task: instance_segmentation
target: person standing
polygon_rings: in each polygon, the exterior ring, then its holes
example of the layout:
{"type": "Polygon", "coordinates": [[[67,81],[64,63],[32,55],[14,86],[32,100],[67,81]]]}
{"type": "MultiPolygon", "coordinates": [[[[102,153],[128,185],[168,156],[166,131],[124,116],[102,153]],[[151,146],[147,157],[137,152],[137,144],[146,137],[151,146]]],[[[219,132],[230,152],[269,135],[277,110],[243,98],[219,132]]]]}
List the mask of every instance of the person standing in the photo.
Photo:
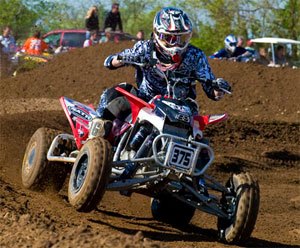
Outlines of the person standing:
{"type": "Polygon", "coordinates": [[[44,51],[48,49],[48,45],[41,39],[41,32],[37,30],[32,37],[28,38],[25,42],[21,51],[31,55],[41,55],[43,52],[44,51]]]}
{"type": "Polygon", "coordinates": [[[99,23],[98,12],[98,8],[96,6],[92,6],[88,11],[86,16],[85,19],[85,26],[87,31],[86,34],[86,39],[89,39],[91,31],[99,31],[99,23]]]}
{"type": "Polygon", "coordinates": [[[3,30],[3,34],[1,35],[0,36],[0,43],[2,48],[2,52],[6,54],[12,54],[16,52],[17,48],[15,40],[11,33],[11,31],[10,27],[6,26],[3,30]]]}
{"type": "Polygon", "coordinates": [[[111,10],[106,16],[104,24],[104,30],[108,28],[111,28],[112,32],[113,31],[119,30],[119,31],[123,32],[122,22],[121,15],[119,11],[119,4],[117,3],[113,3],[112,6],[111,10]],[[118,25],[118,29],[117,28],[118,25]]]}

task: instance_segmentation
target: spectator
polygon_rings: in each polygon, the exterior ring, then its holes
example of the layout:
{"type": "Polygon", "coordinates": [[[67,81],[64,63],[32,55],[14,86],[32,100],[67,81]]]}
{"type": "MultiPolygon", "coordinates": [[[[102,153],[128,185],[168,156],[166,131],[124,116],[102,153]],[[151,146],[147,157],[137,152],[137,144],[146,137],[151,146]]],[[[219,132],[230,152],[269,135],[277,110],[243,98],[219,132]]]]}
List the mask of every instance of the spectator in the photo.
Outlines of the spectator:
{"type": "Polygon", "coordinates": [[[17,48],[15,40],[11,33],[11,31],[10,27],[6,26],[3,30],[3,34],[1,35],[0,36],[0,43],[2,48],[2,52],[6,53],[7,54],[11,54],[16,52],[17,48]]]}
{"type": "Polygon", "coordinates": [[[238,36],[237,39],[237,47],[244,47],[244,37],[242,36],[238,36]]]}
{"type": "Polygon", "coordinates": [[[257,60],[258,63],[263,65],[267,65],[266,66],[270,64],[270,62],[267,51],[266,52],[266,48],[262,47],[260,48],[259,49],[259,56],[257,60]]]}
{"type": "Polygon", "coordinates": [[[95,30],[94,30],[90,32],[90,38],[85,40],[84,45],[83,43],[83,47],[88,47],[94,45],[98,43],[97,36],[98,32],[95,30]]]}
{"type": "Polygon", "coordinates": [[[86,16],[85,19],[85,26],[87,31],[86,34],[86,39],[89,39],[91,31],[95,31],[94,30],[98,32],[99,30],[99,25],[98,12],[98,8],[96,6],[92,6],[88,11],[86,16]]]}
{"type": "Polygon", "coordinates": [[[256,50],[253,46],[253,42],[250,40],[247,41],[247,46],[244,48],[246,49],[248,53],[248,57],[246,58],[246,62],[250,60],[255,61],[259,56],[258,52],[256,50]]]}
{"type": "Polygon", "coordinates": [[[105,35],[101,37],[101,38],[99,42],[100,43],[105,43],[111,40],[111,28],[106,28],[105,31],[105,35]]]}
{"type": "Polygon", "coordinates": [[[38,31],[35,31],[34,35],[26,40],[22,49],[22,52],[24,52],[31,55],[41,55],[43,52],[44,51],[48,49],[48,45],[41,39],[41,32],[37,30],[38,31]]]}
{"type": "Polygon", "coordinates": [[[112,31],[116,31],[118,26],[119,31],[123,32],[122,22],[121,17],[119,10],[119,4],[115,3],[113,5],[112,3],[112,8],[110,12],[107,15],[105,19],[104,26],[104,30],[107,28],[111,28],[112,31]]]}
{"type": "Polygon", "coordinates": [[[136,35],[137,40],[139,41],[140,40],[144,40],[144,31],[143,30],[139,30],[136,35]]]}
{"type": "Polygon", "coordinates": [[[287,61],[286,56],[285,47],[281,45],[278,45],[275,52],[275,65],[286,66],[290,65],[289,64],[287,61]]]}
{"type": "Polygon", "coordinates": [[[237,47],[238,40],[237,39],[234,35],[231,34],[226,37],[224,41],[225,46],[226,47],[222,49],[210,56],[210,58],[217,59],[227,59],[237,61],[244,61],[249,55],[249,54],[245,48],[241,47],[237,47]]]}

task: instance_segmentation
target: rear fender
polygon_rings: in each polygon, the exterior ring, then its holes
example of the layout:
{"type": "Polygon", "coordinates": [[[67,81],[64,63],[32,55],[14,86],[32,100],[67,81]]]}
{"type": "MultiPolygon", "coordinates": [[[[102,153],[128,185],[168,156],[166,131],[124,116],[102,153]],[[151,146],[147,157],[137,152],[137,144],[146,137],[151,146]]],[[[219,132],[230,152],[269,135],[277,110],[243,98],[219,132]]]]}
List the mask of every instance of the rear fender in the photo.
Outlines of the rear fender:
{"type": "Polygon", "coordinates": [[[84,141],[88,138],[89,132],[89,122],[91,122],[93,118],[97,116],[96,112],[91,106],[87,106],[81,103],[68,98],[63,96],[60,98],[60,102],[69,122],[71,128],[75,139],[76,144],[78,149],[80,149],[83,144],[84,141]]]}

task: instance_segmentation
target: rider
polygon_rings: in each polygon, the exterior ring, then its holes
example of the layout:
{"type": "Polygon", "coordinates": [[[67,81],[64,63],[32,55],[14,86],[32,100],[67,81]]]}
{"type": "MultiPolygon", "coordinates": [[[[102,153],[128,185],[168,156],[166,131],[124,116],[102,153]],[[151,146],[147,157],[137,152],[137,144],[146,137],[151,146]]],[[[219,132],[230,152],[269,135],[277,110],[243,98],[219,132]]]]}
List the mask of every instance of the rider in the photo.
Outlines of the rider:
{"type": "Polygon", "coordinates": [[[213,59],[226,59],[239,61],[243,61],[244,58],[248,58],[250,54],[244,47],[238,46],[237,47],[238,42],[237,38],[234,35],[230,34],[224,39],[225,48],[222,49],[218,51],[209,57],[213,59]]]}
{"type": "MultiPolygon", "coordinates": [[[[165,72],[166,76],[170,78],[171,74],[178,76],[183,75],[186,79],[188,76],[188,83],[190,87],[189,97],[195,100],[196,96],[195,87],[191,84],[197,79],[202,85],[203,89],[208,97],[215,101],[219,100],[224,96],[223,92],[214,88],[211,84],[215,78],[208,63],[207,59],[203,51],[189,44],[192,33],[192,24],[187,14],[180,9],[172,7],[167,7],[161,9],[156,15],[153,22],[153,33],[150,40],[139,41],[130,49],[126,49],[119,53],[108,56],[103,64],[110,69],[115,69],[126,65],[126,61],[147,62],[150,64],[155,60],[156,68],[152,66],[136,67],[136,81],[139,89],[136,89],[131,85],[125,83],[117,85],[147,101],[156,95],[165,95],[167,92],[166,80],[160,71],[165,72]],[[124,60],[120,60],[121,56],[124,60]]],[[[101,96],[97,111],[101,119],[103,120],[101,128],[103,137],[106,137],[110,131],[112,124],[111,120],[123,114],[130,108],[124,97],[113,88],[106,89],[101,96]]],[[[222,83],[223,87],[230,90],[230,86],[224,79],[219,79],[218,82],[222,83]]]]}

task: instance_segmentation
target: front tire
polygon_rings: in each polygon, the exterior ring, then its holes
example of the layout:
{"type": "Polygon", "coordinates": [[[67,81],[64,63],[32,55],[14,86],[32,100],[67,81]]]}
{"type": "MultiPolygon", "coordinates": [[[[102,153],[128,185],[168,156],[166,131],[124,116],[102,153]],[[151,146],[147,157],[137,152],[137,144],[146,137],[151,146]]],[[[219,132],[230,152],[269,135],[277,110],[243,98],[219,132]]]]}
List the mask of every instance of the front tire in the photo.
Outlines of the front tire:
{"type": "Polygon", "coordinates": [[[158,198],[151,198],[151,209],[152,215],[155,220],[161,221],[172,225],[176,227],[183,227],[188,225],[193,217],[195,212],[195,208],[186,204],[183,202],[173,197],[172,195],[168,194],[163,194],[158,198]]]}
{"type": "Polygon", "coordinates": [[[60,189],[63,183],[67,173],[66,168],[62,165],[55,166],[55,163],[51,162],[47,160],[47,153],[53,140],[57,135],[61,133],[60,131],[48,128],[43,128],[38,129],[33,135],[30,140],[26,148],[23,160],[22,167],[22,183],[24,187],[28,189],[41,190],[51,187],[56,190],[60,189]]]}
{"type": "Polygon", "coordinates": [[[254,228],[258,214],[260,197],[259,191],[259,187],[258,182],[253,180],[253,179],[249,173],[242,173],[238,174],[233,174],[225,186],[231,190],[231,194],[224,194],[221,201],[225,211],[232,213],[232,218],[229,220],[221,218],[218,218],[218,230],[221,241],[231,244],[237,244],[245,242],[250,236],[254,228]]]}
{"type": "Polygon", "coordinates": [[[70,204],[75,207],[77,211],[85,212],[89,212],[96,208],[96,207],[103,197],[111,171],[112,151],[111,145],[104,139],[99,137],[90,140],[85,143],[79,153],[73,166],[69,182],[68,192],[68,196],[70,204]]]}

